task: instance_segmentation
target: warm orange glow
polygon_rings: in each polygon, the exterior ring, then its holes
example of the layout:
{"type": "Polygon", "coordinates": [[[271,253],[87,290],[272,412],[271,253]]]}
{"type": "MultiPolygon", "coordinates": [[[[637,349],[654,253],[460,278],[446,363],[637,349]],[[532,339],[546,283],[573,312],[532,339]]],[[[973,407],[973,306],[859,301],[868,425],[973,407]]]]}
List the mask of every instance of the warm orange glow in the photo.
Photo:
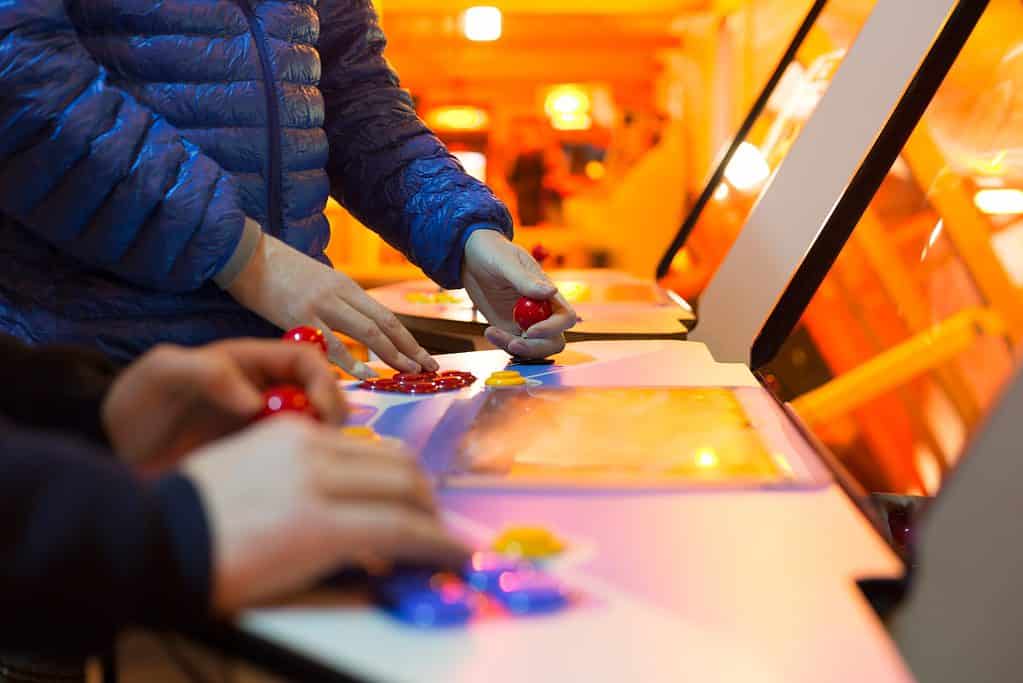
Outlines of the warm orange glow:
{"type": "Polygon", "coordinates": [[[426,116],[427,122],[435,131],[478,131],[485,130],[489,123],[489,117],[486,111],[477,107],[467,106],[449,106],[432,109],[426,116]]]}
{"type": "Polygon", "coordinates": [[[603,163],[593,160],[595,161],[590,161],[585,165],[584,170],[585,175],[590,179],[596,181],[602,179],[605,175],[606,169],[603,163]]]}
{"type": "Polygon", "coordinates": [[[979,190],[974,197],[974,204],[980,211],[988,215],[1014,215],[1023,214],[1023,190],[1007,188],[988,188],[979,190]]]}
{"type": "Polygon", "coordinates": [[[566,131],[576,131],[589,130],[592,126],[592,117],[588,114],[569,114],[567,115],[558,115],[551,119],[552,126],[555,130],[566,131]]]}
{"type": "Polygon", "coordinates": [[[563,296],[571,303],[579,303],[587,300],[590,295],[590,287],[586,282],[559,280],[556,285],[563,296]]]}
{"type": "Polygon", "coordinates": [[[486,182],[487,161],[486,157],[483,153],[474,151],[452,151],[453,156],[457,158],[463,166],[468,174],[482,182],[486,182]]]}
{"type": "Polygon", "coordinates": [[[725,177],[732,186],[741,191],[751,191],[756,189],[770,176],[770,168],[762,152],[755,146],[747,142],[742,142],[725,169],[725,177]]]}
{"type": "Polygon", "coordinates": [[[545,99],[544,107],[554,129],[566,131],[575,130],[588,130],[592,125],[592,118],[590,114],[592,103],[591,99],[587,91],[578,85],[561,85],[553,87],[549,90],[545,99]]]}
{"type": "Polygon", "coordinates": [[[675,256],[672,261],[672,269],[679,271],[686,271],[693,267],[693,262],[687,249],[681,249],[675,256]]]}
{"type": "Polygon", "coordinates": [[[990,157],[985,157],[974,159],[969,161],[969,167],[978,174],[986,176],[1000,176],[1005,174],[1006,168],[1007,150],[1002,150],[990,157]]]}
{"type": "Polygon", "coordinates": [[[498,8],[490,6],[478,6],[468,8],[462,16],[462,27],[464,35],[471,41],[480,42],[492,42],[497,40],[502,36],[503,22],[502,13],[498,8]]]}
{"type": "Polygon", "coordinates": [[[703,448],[696,452],[695,461],[698,466],[702,468],[711,468],[716,467],[719,463],[719,458],[716,452],[711,448],[703,448]]]}

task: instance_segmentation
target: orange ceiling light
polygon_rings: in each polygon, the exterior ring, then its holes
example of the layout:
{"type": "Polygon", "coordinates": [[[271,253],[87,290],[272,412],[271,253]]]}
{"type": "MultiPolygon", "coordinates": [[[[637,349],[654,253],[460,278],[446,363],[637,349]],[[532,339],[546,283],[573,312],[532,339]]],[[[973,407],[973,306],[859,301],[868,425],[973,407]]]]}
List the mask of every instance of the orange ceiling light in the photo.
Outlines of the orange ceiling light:
{"type": "Polygon", "coordinates": [[[481,108],[470,106],[445,106],[435,108],[429,111],[426,117],[427,122],[434,130],[444,132],[473,132],[486,130],[489,124],[489,114],[481,108]]]}
{"type": "Polygon", "coordinates": [[[592,128],[592,118],[591,113],[592,101],[588,92],[583,88],[577,85],[558,85],[550,89],[545,97],[544,108],[553,128],[561,131],[586,130],[592,128]]]}
{"type": "Polygon", "coordinates": [[[499,40],[503,31],[503,17],[499,8],[491,6],[476,6],[468,8],[463,14],[461,21],[463,33],[468,40],[475,42],[491,42],[499,40]]]}

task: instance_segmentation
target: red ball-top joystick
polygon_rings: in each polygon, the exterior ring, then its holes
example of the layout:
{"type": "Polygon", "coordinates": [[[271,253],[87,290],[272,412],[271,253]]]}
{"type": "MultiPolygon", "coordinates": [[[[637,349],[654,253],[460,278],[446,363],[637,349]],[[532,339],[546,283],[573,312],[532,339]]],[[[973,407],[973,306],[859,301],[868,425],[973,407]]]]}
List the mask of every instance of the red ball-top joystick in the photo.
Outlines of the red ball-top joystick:
{"type": "Polygon", "coordinates": [[[263,407],[256,419],[263,419],[287,413],[296,413],[303,414],[318,420],[320,416],[302,389],[292,385],[279,385],[266,390],[263,395],[263,407]]]}
{"type": "Polygon", "coordinates": [[[283,335],[283,340],[301,343],[309,343],[318,345],[325,354],[327,351],[327,343],[323,331],[317,328],[309,326],[300,326],[290,330],[283,335]]]}
{"type": "Polygon", "coordinates": [[[521,297],[516,303],[513,310],[513,317],[521,330],[525,331],[534,325],[551,317],[553,313],[553,309],[550,302],[546,300],[533,299],[526,297],[521,297]]]}

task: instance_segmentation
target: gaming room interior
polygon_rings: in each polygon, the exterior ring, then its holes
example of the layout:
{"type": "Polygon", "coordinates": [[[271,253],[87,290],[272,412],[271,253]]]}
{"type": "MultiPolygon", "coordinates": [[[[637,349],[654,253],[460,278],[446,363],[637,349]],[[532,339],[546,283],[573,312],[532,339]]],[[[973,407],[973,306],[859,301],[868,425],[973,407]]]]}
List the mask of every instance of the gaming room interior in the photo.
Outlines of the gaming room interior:
{"type": "MultiPolygon", "coordinates": [[[[338,194],[327,203],[329,261],[396,317],[440,366],[434,371],[397,371],[354,337],[336,333],[350,355],[376,370],[372,378],[336,371],[347,407],[346,440],[397,441],[419,460],[446,528],[475,552],[456,571],[426,565],[346,568],[300,592],[180,629],[172,651],[141,630],[125,634],[116,665],[119,680],[486,681],[1007,681],[1023,679],[1023,656],[1016,640],[1023,613],[1019,527],[1023,386],[1017,367],[1023,342],[1023,4],[1018,0],[507,0],[483,7],[459,0],[382,0],[375,3],[391,63],[418,114],[471,176],[486,184],[511,212],[515,242],[542,267],[559,292],[557,302],[523,295],[505,315],[525,331],[568,305],[579,315],[561,351],[532,358],[495,347],[471,290],[443,286],[344,208],[338,194]]],[[[277,393],[265,411],[291,410],[306,397],[277,393]]],[[[291,336],[322,344],[322,333],[305,328],[291,336]]],[[[109,661],[89,674],[111,678],[109,661]]]]}

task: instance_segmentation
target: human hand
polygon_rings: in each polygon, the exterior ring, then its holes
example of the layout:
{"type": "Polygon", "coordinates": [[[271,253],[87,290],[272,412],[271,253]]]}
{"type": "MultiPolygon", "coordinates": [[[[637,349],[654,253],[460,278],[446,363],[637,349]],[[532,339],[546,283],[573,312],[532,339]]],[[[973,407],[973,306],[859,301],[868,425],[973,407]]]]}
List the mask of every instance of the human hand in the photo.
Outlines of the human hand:
{"type": "Polygon", "coordinates": [[[275,384],[287,383],[301,386],[320,415],[328,422],[341,423],[346,415],[345,404],[332,369],[320,350],[307,344],[244,339],[220,342],[194,349],[160,345],[144,355],[120,374],[105,397],[101,410],[103,424],[114,450],[126,460],[146,469],[164,469],[186,453],[242,428],[261,410],[263,389],[275,384]]]}
{"type": "MultiPolygon", "coordinates": [[[[245,307],[285,330],[302,325],[341,332],[364,344],[390,366],[403,372],[436,371],[439,367],[436,361],[424,350],[391,312],[371,297],[348,276],[317,261],[269,235],[263,235],[253,257],[227,288],[228,292],[245,307]]],[[[328,333],[326,337],[330,359],[351,374],[362,379],[373,377],[375,373],[369,366],[354,359],[339,339],[328,333]]]]}
{"type": "Polygon", "coordinates": [[[490,323],[485,335],[491,343],[515,356],[531,358],[543,358],[559,352],[565,347],[564,332],[579,322],[576,313],[530,254],[510,241],[499,232],[491,230],[476,230],[466,243],[463,270],[463,281],[468,294],[490,323]],[[520,330],[512,315],[515,303],[521,296],[551,301],[554,312],[551,317],[524,330],[520,330]]]}
{"type": "Polygon", "coordinates": [[[261,601],[281,597],[310,586],[336,569],[368,563],[375,565],[405,562],[457,569],[466,559],[469,551],[446,531],[439,517],[430,484],[417,465],[416,460],[392,440],[372,441],[342,437],[339,432],[305,418],[287,415],[266,420],[237,435],[211,445],[189,458],[182,468],[198,488],[210,526],[214,561],[212,599],[214,611],[225,615],[261,601]]]}

